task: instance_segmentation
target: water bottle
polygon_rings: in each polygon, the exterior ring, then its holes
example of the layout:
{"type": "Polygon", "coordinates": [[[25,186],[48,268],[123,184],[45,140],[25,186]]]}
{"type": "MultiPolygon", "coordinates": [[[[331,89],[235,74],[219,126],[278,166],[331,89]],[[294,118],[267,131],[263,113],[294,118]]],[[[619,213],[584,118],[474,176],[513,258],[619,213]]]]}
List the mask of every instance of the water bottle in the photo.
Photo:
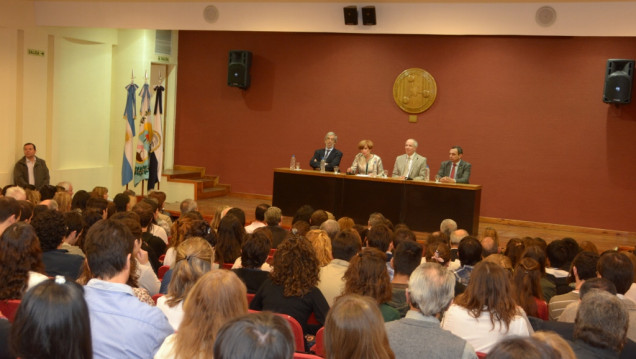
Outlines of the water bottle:
{"type": "Polygon", "coordinates": [[[326,162],[323,158],[323,160],[321,160],[320,165],[320,171],[321,173],[325,173],[326,171],[326,162]]]}
{"type": "Polygon", "coordinates": [[[424,181],[427,181],[427,183],[430,179],[430,170],[428,166],[425,169],[424,181]]]}
{"type": "Polygon", "coordinates": [[[295,170],[296,162],[296,160],[295,155],[292,155],[290,162],[290,170],[295,170]]]}

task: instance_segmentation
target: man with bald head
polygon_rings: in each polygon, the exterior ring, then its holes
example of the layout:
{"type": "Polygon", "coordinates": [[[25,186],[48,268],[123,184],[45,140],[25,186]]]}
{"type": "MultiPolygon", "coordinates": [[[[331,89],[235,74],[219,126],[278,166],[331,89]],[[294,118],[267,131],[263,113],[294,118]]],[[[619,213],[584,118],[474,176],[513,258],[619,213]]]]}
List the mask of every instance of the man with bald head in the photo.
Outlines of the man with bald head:
{"type": "Polygon", "coordinates": [[[426,172],[427,170],[427,162],[426,158],[416,153],[418,145],[417,141],[413,139],[408,139],[405,143],[405,154],[397,157],[393,169],[392,177],[394,178],[410,180],[425,180],[427,176],[426,172]]]}

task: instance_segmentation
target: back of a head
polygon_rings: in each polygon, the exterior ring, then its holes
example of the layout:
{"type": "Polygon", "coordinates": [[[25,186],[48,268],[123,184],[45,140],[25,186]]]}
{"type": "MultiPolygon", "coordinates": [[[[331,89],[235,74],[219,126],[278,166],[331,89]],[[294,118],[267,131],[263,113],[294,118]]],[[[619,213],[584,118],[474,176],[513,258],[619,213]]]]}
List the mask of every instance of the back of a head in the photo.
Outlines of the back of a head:
{"type": "Polygon", "coordinates": [[[483,261],[491,262],[499,265],[510,272],[514,271],[513,270],[512,263],[509,257],[508,257],[503,254],[496,253],[498,254],[493,254],[488,256],[483,259],[483,261]]]}
{"type": "Polygon", "coordinates": [[[0,223],[4,222],[12,216],[17,220],[20,216],[20,206],[17,200],[13,198],[7,197],[0,197],[0,223]]]}
{"type": "Polygon", "coordinates": [[[488,359],[561,359],[559,352],[548,344],[533,337],[523,337],[511,336],[513,337],[504,338],[495,345],[488,354],[488,359]]]}
{"type": "Polygon", "coordinates": [[[386,225],[386,217],[381,213],[377,212],[370,214],[368,221],[368,226],[372,228],[373,227],[377,225],[386,225]]]}
{"type": "Polygon", "coordinates": [[[43,185],[39,190],[41,197],[42,202],[43,200],[52,199],[57,191],[57,190],[56,186],[50,185],[43,185]]]}
{"type": "Polygon", "coordinates": [[[280,208],[272,206],[268,208],[265,212],[264,219],[265,217],[265,222],[267,225],[274,226],[278,225],[281,221],[282,212],[280,208]]]}
{"type": "Polygon", "coordinates": [[[114,197],[113,202],[115,205],[117,213],[118,212],[122,212],[127,211],[127,207],[130,201],[130,197],[128,195],[121,193],[119,193],[114,197]]]}
{"type": "Polygon", "coordinates": [[[19,201],[22,200],[26,200],[26,193],[24,189],[18,186],[15,186],[7,188],[5,195],[6,197],[10,197],[15,199],[19,201]]]}
{"type": "Polygon", "coordinates": [[[159,209],[162,210],[166,199],[167,197],[165,193],[161,191],[157,191],[153,190],[148,195],[148,197],[151,197],[157,200],[158,206],[159,209]]]}
{"type": "Polygon", "coordinates": [[[217,233],[217,239],[216,250],[219,263],[233,263],[240,255],[240,249],[242,245],[244,237],[246,233],[244,227],[235,216],[228,214],[221,219],[217,233]]]}
{"type": "Polygon", "coordinates": [[[94,277],[107,280],[122,272],[126,268],[128,255],[132,254],[134,243],[132,234],[129,229],[124,223],[114,220],[101,220],[94,224],[87,232],[84,247],[87,263],[94,277]]]}
{"type": "Polygon", "coordinates": [[[89,200],[90,195],[87,191],[83,190],[80,190],[74,193],[71,204],[71,209],[73,210],[77,209],[82,211],[86,209],[86,205],[88,198],[89,200]]]}
{"type": "Polygon", "coordinates": [[[340,230],[340,229],[339,225],[337,221],[332,219],[329,219],[325,221],[320,225],[320,229],[326,232],[329,237],[329,238],[333,239],[337,234],[340,230]]]}
{"type": "Polygon", "coordinates": [[[352,257],[362,249],[361,239],[357,231],[353,229],[348,229],[346,230],[340,231],[332,241],[332,254],[334,259],[338,259],[348,261],[350,261],[352,257]]]}
{"type": "Polygon", "coordinates": [[[71,211],[64,214],[64,220],[66,232],[65,236],[69,236],[74,230],[78,236],[79,236],[85,225],[82,215],[76,211],[71,211]]]}
{"type": "Polygon", "coordinates": [[[615,285],[618,294],[624,294],[628,291],[634,280],[634,266],[630,259],[623,253],[612,251],[602,253],[597,264],[597,271],[601,277],[609,280],[615,285]]]}
{"type": "Polygon", "coordinates": [[[326,212],[324,210],[318,209],[313,212],[310,218],[309,222],[311,226],[316,226],[320,227],[320,225],[327,220],[328,220],[328,216],[326,212]]]}
{"type": "Polygon", "coordinates": [[[66,233],[63,213],[56,211],[47,209],[33,218],[31,222],[38,236],[43,253],[44,252],[55,250],[61,243],[66,233]]]}
{"type": "Polygon", "coordinates": [[[397,248],[399,244],[403,241],[410,241],[415,242],[416,238],[415,233],[408,228],[400,227],[401,228],[396,228],[394,232],[393,233],[393,240],[392,238],[394,248],[397,248]]]}
{"type": "Polygon", "coordinates": [[[292,224],[291,232],[295,234],[302,235],[302,236],[306,235],[306,233],[310,231],[310,227],[309,223],[301,220],[299,220],[292,224]]]}
{"type": "Polygon", "coordinates": [[[420,265],[414,270],[409,279],[409,292],[412,305],[420,310],[424,316],[434,316],[445,311],[451,303],[454,296],[455,276],[450,270],[436,263],[428,262],[420,265]]]}
{"type": "Polygon", "coordinates": [[[482,249],[481,244],[476,238],[471,236],[467,236],[462,239],[459,244],[458,249],[458,255],[461,265],[474,265],[481,260],[481,255],[482,249]]]}
{"type": "Polygon", "coordinates": [[[30,221],[30,220],[33,215],[34,207],[35,207],[33,203],[29,201],[25,200],[23,201],[18,201],[18,202],[20,209],[20,216],[19,220],[22,221],[30,221]]]}
{"type": "Polygon", "coordinates": [[[547,256],[550,262],[550,266],[554,268],[567,269],[563,267],[568,263],[568,256],[567,247],[562,240],[555,240],[547,245],[546,252],[547,256]]]}
{"type": "Polygon", "coordinates": [[[594,347],[608,349],[618,353],[621,351],[626,340],[627,331],[629,322],[629,316],[627,310],[621,300],[616,296],[598,289],[593,289],[582,298],[579,306],[574,324],[574,329],[573,336],[575,340],[580,340],[594,347]]]}
{"type": "Polygon", "coordinates": [[[440,231],[444,233],[448,236],[450,237],[453,231],[457,230],[457,224],[454,220],[450,219],[445,219],[441,222],[440,227],[440,231]]]}
{"type": "Polygon", "coordinates": [[[241,209],[237,207],[232,207],[227,211],[226,215],[229,214],[234,215],[238,220],[241,225],[244,226],[246,225],[245,212],[241,209]]]}
{"type": "Polygon", "coordinates": [[[218,334],[214,347],[214,359],[292,359],[294,355],[294,338],[290,326],[284,318],[270,312],[260,312],[245,315],[229,321],[223,325],[218,334]]]}
{"type": "Polygon", "coordinates": [[[214,251],[211,245],[205,239],[198,237],[192,237],[181,243],[176,249],[176,254],[175,263],[171,280],[168,286],[168,304],[171,306],[181,302],[187,295],[198,279],[211,270],[214,259],[214,251]]]}
{"type": "Polygon", "coordinates": [[[498,241],[497,241],[492,237],[485,237],[481,240],[482,250],[482,257],[485,258],[493,254],[497,254],[499,250],[498,245],[499,247],[498,241]]]}
{"type": "Polygon", "coordinates": [[[145,228],[149,226],[154,218],[154,212],[152,207],[148,202],[141,201],[134,205],[132,211],[138,215],[140,219],[140,223],[143,228],[145,228]]]}
{"type": "Polygon", "coordinates": [[[267,259],[271,246],[271,240],[267,236],[264,231],[256,231],[253,233],[247,234],[242,246],[241,257],[241,262],[243,267],[256,269],[260,268],[267,259]]]}
{"type": "Polygon", "coordinates": [[[62,276],[57,276],[56,279],[49,279],[39,284],[27,292],[21,302],[13,323],[11,333],[11,350],[17,356],[24,359],[39,358],[59,358],[84,359],[92,358],[92,347],[90,323],[87,305],[84,299],[83,290],[80,285],[71,281],[66,281],[62,276]]]}
{"type": "Polygon", "coordinates": [[[354,294],[338,297],[328,314],[325,323],[325,349],[327,358],[338,359],[361,358],[394,358],[394,354],[389,345],[382,316],[378,306],[371,298],[354,294]]]}
{"type": "Polygon", "coordinates": [[[264,203],[256,206],[255,211],[255,220],[263,222],[265,218],[264,215],[265,215],[265,211],[271,206],[268,204],[264,203]]]}
{"type": "Polygon", "coordinates": [[[588,293],[593,290],[602,290],[607,292],[613,295],[617,294],[616,286],[609,280],[605,278],[596,277],[586,280],[581,286],[579,292],[579,298],[582,299],[588,293]]]}
{"type": "Polygon", "coordinates": [[[389,301],[392,297],[390,281],[386,265],[386,254],[375,248],[367,247],[352,258],[343,278],[346,282],[342,294],[357,294],[369,296],[376,300],[378,305],[389,301]]]}
{"type": "Polygon", "coordinates": [[[89,197],[86,202],[86,209],[96,209],[100,211],[103,211],[107,209],[108,205],[108,200],[105,199],[100,197],[89,197]]]}
{"type": "Polygon", "coordinates": [[[328,235],[324,230],[317,229],[308,231],[305,237],[309,240],[313,247],[317,257],[320,263],[321,267],[326,265],[330,263],[333,258],[332,255],[332,247],[331,240],[328,235]]]}
{"type": "Polygon", "coordinates": [[[519,238],[512,238],[506,243],[506,248],[504,254],[510,258],[513,268],[520,258],[525,249],[525,245],[523,241],[519,238]]]}
{"type": "Polygon", "coordinates": [[[320,265],[314,250],[311,244],[306,238],[289,233],[284,241],[280,243],[274,255],[273,262],[273,269],[269,276],[274,283],[283,287],[284,296],[301,296],[307,294],[311,289],[317,285],[319,278],[320,265]]]}
{"type": "Polygon", "coordinates": [[[185,358],[206,357],[212,357],[215,340],[223,324],[248,312],[247,295],[246,286],[233,271],[219,269],[209,271],[198,280],[187,296],[183,305],[183,319],[176,336],[174,352],[185,358]]]}
{"type": "Polygon", "coordinates": [[[180,204],[180,211],[182,215],[192,211],[197,211],[198,207],[197,202],[191,199],[184,199],[180,204]]]}
{"type": "Polygon", "coordinates": [[[339,226],[340,230],[344,230],[346,229],[353,228],[355,225],[355,223],[353,219],[349,217],[341,217],[338,221],[339,226]]]}
{"type": "MultiPolygon", "coordinates": [[[[599,255],[591,252],[582,251],[573,259],[571,268],[577,267],[576,268],[579,279],[584,280],[590,279],[596,277],[596,273],[597,265],[599,259],[599,255]]],[[[573,276],[572,271],[569,275],[573,276]]]]}
{"type": "Polygon", "coordinates": [[[450,234],[450,244],[453,245],[458,245],[461,241],[461,240],[469,235],[467,231],[463,229],[457,229],[450,234]]]}
{"type": "Polygon", "coordinates": [[[388,251],[392,240],[392,232],[389,227],[383,224],[379,224],[370,228],[367,234],[367,243],[369,247],[376,248],[383,252],[388,251]]]}
{"type": "Polygon", "coordinates": [[[543,274],[545,273],[546,259],[546,255],[544,250],[540,246],[532,245],[525,248],[523,252],[519,261],[524,258],[531,258],[538,262],[540,266],[541,273],[543,274]]]}
{"type": "Polygon", "coordinates": [[[298,209],[293,217],[292,222],[292,224],[300,220],[304,221],[308,223],[310,222],[311,215],[313,214],[314,210],[313,206],[307,205],[303,205],[298,209]]]}
{"type": "Polygon", "coordinates": [[[567,258],[567,262],[571,262],[576,255],[580,252],[581,252],[581,249],[578,243],[575,239],[568,237],[562,239],[562,241],[566,248],[567,258]]]}
{"type": "Polygon", "coordinates": [[[42,259],[42,252],[40,248],[40,244],[35,231],[31,225],[24,222],[17,222],[12,224],[4,230],[0,236],[0,277],[2,280],[0,283],[0,299],[19,299],[23,296],[29,277],[29,272],[32,271],[40,272],[44,270],[42,259]]]}
{"type": "Polygon", "coordinates": [[[409,276],[420,264],[422,260],[422,256],[423,248],[419,243],[411,241],[402,241],[397,247],[394,253],[393,260],[393,265],[396,273],[409,276]]]}

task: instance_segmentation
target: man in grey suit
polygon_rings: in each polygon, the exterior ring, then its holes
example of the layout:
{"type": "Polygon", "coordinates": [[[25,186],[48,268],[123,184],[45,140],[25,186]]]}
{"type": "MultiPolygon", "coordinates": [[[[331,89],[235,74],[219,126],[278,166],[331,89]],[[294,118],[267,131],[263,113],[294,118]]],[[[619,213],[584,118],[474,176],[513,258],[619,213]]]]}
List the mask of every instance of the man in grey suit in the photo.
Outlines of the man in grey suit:
{"type": "Polygon", "coordinates": [[[392,178],[423,180],[426,178],[427,164],[426,158],[416,153],[418,145],[417,141],[413,139],[408,139],[405,144],[405,154],[397,157],[393,169],[392,178]]]}
{"type": "Polygon", "coordinates": [[[427,358],[440,359],[461,359],[477,358],[474,348],[465,340],[448,331],[441,328],[440,319],[453,300],[455,282],[453,273],[437,263],[429,262],[421,265],[414,270],[410,277],[406,294],[410,309],[403,319],[386,323],[385,327],[389,343],[395,354],[395,358],[408,359],[422,358],[423,352],[427,358]]]}
{"type": "Polygon", "coordinates": [[[450,149],[449,156],[449,161],[442,162],[440,169],[437,175],[440,177],[440,181],[444,183],[469,183],[470,172],[471,170],[471,164],[462,160],[463,154],[462,148],[458,146],[454,146],[450,149]]]}

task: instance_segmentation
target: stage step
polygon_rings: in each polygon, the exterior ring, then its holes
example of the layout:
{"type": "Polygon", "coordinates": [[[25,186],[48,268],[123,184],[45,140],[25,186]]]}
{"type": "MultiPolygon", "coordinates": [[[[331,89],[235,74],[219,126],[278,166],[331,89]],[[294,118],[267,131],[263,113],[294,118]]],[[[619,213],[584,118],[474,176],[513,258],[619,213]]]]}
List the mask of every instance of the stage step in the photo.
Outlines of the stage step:
{"type": "Polygon", "coordinates": [[[224,196],[230,193],[230,185],[219,183],[219,176],[213,175],[205,175],[205,167],[175,165],[173,169],[169,170],[165,170],[162,174],[169,182],[186,183],[192,184],[195,188],[194,195],[194,200],[224,196]]]}

